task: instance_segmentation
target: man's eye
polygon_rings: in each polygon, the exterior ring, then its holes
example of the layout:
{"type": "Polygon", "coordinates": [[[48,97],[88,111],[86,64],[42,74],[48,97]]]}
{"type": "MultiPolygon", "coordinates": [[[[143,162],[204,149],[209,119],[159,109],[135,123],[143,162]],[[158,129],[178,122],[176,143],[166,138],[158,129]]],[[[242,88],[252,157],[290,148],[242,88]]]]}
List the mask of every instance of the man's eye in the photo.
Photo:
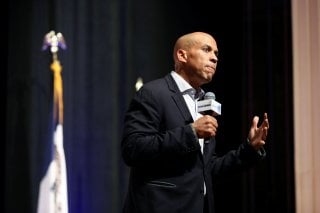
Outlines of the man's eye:
{"type": "Polygon", "coordinates": [[[210,48],[206,47],[202,49],[205,51],[203,52],[208,52],[206,53],[210,52],[210,48]]]}

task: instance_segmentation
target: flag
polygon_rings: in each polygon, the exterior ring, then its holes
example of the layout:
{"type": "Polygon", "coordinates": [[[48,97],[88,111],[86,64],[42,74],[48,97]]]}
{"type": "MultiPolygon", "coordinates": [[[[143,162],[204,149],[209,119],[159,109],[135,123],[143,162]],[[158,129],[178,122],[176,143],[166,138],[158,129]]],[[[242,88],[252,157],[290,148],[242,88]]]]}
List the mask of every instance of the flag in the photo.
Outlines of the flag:
{"type": "Polygon", "coordinates": [[[37,209],[37,213],[68,213],[68,201],[67,178],[67,173],[65,156],[63,142],[63,96],[61,71],[62,69],[60,63],[55,55],[51,68],[54,74],[54,102],[54,114],[53,118],[54,124],[54,130],[52,135],[53,139],[52,151],[51,155],[51,159],[44,177],[41,180],[39,188],[38,203],[37,209]]]}

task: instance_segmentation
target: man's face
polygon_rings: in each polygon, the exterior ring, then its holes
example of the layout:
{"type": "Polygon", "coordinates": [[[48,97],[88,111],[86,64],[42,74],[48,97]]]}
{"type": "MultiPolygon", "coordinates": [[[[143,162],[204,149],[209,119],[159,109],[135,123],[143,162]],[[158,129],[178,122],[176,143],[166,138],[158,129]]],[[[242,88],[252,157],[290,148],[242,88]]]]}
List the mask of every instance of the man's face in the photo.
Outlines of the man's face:
{"type": "Polygon", "coordinates": [[[210,82],[216,70],[218,58],[218,50],[216,42],[211,36],[207,35],[200,35],[196,38],[197,42],[187,51],[187,58],[186,67],[190,80],[196,85],[200,86],[210,82]]]}

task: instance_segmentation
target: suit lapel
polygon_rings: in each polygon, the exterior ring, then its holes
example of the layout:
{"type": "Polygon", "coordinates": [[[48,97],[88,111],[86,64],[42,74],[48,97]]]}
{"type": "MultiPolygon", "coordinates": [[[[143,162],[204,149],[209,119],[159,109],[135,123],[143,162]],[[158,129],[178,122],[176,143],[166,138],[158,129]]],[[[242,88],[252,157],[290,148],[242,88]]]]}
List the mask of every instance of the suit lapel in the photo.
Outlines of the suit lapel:
{"type": "Polygon", "coordinates": [[[172,92],[172,95],[171,95],[179,110],[186,122],[193,122],[193,120],[186,103],[178,88],[178,87],[171,75],[172,74],[168,74],[165,78],[167,82],[169,90],[172,92]]]}
{"type": "MultiPolygon", "coordinates": [[[[165,78],[165,79],[167,82],[169,90],[172,92],[172,95],[171,95],[178,108],[184,119],[186,123],[192,123],[193,121],[193,120],[192,116],[184,99],[176,83],[170,73],[165,78]]],[[[200,150],[198,154],[202,156],[200,157],[203,163],[207,161],[210,158],[204,159],[204,157],[200,150]]]]}

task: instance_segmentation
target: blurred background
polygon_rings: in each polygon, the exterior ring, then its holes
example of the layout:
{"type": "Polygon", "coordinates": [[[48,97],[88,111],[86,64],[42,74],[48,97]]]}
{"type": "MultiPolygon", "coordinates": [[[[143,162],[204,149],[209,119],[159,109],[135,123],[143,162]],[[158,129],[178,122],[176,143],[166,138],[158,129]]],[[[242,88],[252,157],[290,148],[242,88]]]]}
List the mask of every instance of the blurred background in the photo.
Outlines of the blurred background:
{"type": "Polygon", "coordinates": [[[127,188],[129,169],[123,163],[120,152],[120,144],[124,113],[135,91],[135,85],[138,78],[146,82],[165,75],[173,69],[172,49],[177,38],[183,34],[195,31],[208,32],[215,37],[219,50],[219,63],[213,81],[203,87],[207,91],[213,91],[222,106],[222,116],[218,117],[219,129],[217,137],[219,155],[245,141],[254,114],[262,117],[264,112],[268,113],[271,128],[266,146],[267,159],[247,172],[231,176],[219,177],[215,185],[217,212],[260,213],[279,212],[295,213],[294,135],[293,102],[293,68],[291,0],[268,0],[212,1],[200,0],[191,2],[179,0],[66,0],[10,0],[8,4],[8,33],[6,70],[4,74],[5,114],[5,146],[4,150],[5,168],[4,212],[36,212],[40,179],[44,176],[48,151],[47,142],[50,137],[50,127],[53,80],[50,65],[53,59],[49,50],[42,51],[43,40],[46,33],[52,30],[63,33],[67,46],[67,50],[59,50],[58,55],[62,67],[64,110],[64,147],[67,167],[69,206],[69,213],[120,213],[127,188]]]}

